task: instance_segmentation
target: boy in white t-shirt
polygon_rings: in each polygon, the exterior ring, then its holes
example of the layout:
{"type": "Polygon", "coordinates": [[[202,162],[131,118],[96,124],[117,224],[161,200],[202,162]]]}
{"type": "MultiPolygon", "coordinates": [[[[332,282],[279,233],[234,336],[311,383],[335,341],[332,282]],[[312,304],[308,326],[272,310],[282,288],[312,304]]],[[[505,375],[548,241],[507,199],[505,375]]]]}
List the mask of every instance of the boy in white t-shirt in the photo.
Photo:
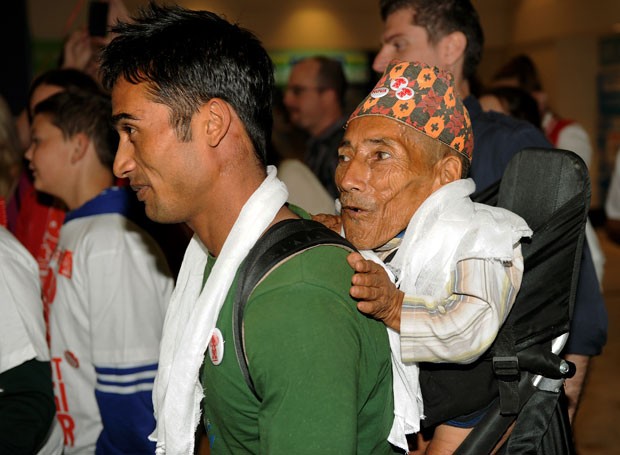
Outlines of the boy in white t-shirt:
{"type": "Polygon", "coordinates": [[[115,187],[111,168],[119,139],[110,124],[111,104],[108,96],[66,91],[51,97],[36,105],[32,129],[32,144],[26,154],[33,172],[35,189],[54,195],[66,204],[68,212],[60,233],[58,246],[50,262],[54,275],[44,286],[43,296],[50,304],[50,337],[54,386],[58,418],[63,431],[66,454],[82,452],[113,453],[154,453],[154,445],[146,439],[155,426],[151,398],[151,393],[158,363],[159,346],[165,311],[172,288],[172,282],[164,257],[152,238],[130,219],[132,197],[125,188],[115,187]]]}

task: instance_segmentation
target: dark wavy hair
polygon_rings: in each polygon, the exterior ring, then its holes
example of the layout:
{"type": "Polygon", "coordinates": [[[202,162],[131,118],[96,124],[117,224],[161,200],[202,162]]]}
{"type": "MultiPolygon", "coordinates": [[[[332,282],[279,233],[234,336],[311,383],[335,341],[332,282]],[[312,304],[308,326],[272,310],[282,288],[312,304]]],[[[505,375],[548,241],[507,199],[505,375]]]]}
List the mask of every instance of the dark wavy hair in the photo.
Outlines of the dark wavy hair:
{"type": "Polygon", "coordinates": [[[381,17],[385,21],[389,15],[399,10],[408,8],[414,11],[413,23],[426,29],[431,43],[436,43],[445,36],[456,31],[462,32],[467,40],[463,69],[463,79],[469,79],[473,77],[481,60],[484,41],[484,35],[478,14],[470,0],[380,0],[380,7],[381,17]]]}
{"type": "Polygon", "coordinates": [[[500,81],[503,79],[510,79],[515,78],[519,87],[531,93],[542,90],[542,84],[536,67],[532,59],[523,53],[514,57],[497,70],[493,77],[493,81],[500,81]]]}
{"type": "Polygon", "coordinates": [[[193,11],[176,6],[159,6],[151,2],[131,23],[120,23],[112,30],[119,35],[104,49],[101,59],[101,73],[104,85],[109,91],[120,77],[134,84],[145,82],[154,101],[167,106],[171,113],[171,124],[180,140],[191,141],[190,123],[193,116],[203,104],[214,98],[219,98],[230,104],[242,121],[255,149],[256,154],[261,162],[265,163],[267,143],[271,136],[272,122],[272,91],[274,83],[273,65],[267,53],[255,35],[209,11],[193,11]]]}
{"type": "Polygon", "coordinates": [[[497,87],[492,87],[482,93],[495,96],[507,112],[512,116],[519,119],[528,121],[541,130],[541,117],[537,101],[533,98],[529,92],[519,87],[499,86],[497,87]]]}

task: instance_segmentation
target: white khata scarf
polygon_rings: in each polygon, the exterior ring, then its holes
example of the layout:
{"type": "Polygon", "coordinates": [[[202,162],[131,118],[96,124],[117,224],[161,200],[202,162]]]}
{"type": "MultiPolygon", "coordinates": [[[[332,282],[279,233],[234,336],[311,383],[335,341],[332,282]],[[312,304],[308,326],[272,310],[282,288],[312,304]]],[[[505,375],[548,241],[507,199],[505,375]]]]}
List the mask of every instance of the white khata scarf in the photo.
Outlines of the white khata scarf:
{"type": "Polygon", "coordinates": [[[165,320],[160,350],[159,366],[154,386],[153,401],[157,425],[149,439],[157,441],[156,454],[194,454],[194,434],[200,419],[200,403],[203,397],[203,390],[199,378],[199,370],[221,309],[238,268],[258,239],[267,228],[287,199],[288,193],[286,187],[276,176],[276,168],[269,165],[267,177],[246,203],[227,238],[205,285],[201,291],[203,277],[208,255],[207,249],[195,235],[187,248],[165,320]]]}

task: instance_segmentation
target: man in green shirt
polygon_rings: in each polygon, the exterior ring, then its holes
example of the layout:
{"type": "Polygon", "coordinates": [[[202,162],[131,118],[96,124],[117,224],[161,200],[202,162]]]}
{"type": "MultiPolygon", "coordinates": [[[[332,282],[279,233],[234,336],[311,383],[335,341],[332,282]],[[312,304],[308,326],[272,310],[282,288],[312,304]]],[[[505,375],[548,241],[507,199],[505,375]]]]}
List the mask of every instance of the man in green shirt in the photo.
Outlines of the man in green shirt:
{"type": "Polygon", "coordinates": [[[256,393],[252,392],[242,375],[232,336],[232,307],[240,268],[248,253],[264,233],[279,222],[300,218],[286,206],[287,188],[277,179],[275,169],[265,167],[265,154],[271,131],[272,62],[255,36],[210,12],[151,5],[130,23],[117,26],[118,35],[103,52],[102,66],[104,83],[112,91],[114,124],[121,137],[114,167],[117,177],[128,178],[151,219],[165,223],[186,222],[195,234],[186,252],[164,326],[159,368],[153,397],[157,426],[151,437],[157,440],[157,453],[193,453],[195,429],[204,417],[212,453],[381,454],[392,452],[386,440],[393,420],[392,377],[387,333],[381,324],[360,314],[348,293],[353,272],[346,262],[347,251],[336,246],[319,246],[295,256],[276,268],[259,284],[246,304],[244,322],[245,354],[256,393]]]}

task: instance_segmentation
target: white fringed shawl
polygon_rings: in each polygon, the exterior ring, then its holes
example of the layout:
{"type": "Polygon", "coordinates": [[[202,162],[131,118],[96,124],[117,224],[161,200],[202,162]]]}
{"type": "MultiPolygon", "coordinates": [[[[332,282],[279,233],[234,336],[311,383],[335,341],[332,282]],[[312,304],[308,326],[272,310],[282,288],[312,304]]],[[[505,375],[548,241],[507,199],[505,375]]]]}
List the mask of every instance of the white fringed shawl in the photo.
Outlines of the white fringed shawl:
{"type": "Polygon", "coordinates": [[[195,235],[187,248],[165,320],[160,352],[159,367],[154,387],[153,398],[157,426],[150,438],[157,441],[156,454],[194,454],[194,434],[200,419],[200,403],[203,397],[203,391],[199,377],[199,370],[220,311],[239,266],[262,233],[266,230],[288,197],[286,186],[277,178],[275,167],[269,166],[267,177],[246,203],[227,238],[205,285],[201,291],[203,277],[208,255],[206,248],[195,235]]]}

